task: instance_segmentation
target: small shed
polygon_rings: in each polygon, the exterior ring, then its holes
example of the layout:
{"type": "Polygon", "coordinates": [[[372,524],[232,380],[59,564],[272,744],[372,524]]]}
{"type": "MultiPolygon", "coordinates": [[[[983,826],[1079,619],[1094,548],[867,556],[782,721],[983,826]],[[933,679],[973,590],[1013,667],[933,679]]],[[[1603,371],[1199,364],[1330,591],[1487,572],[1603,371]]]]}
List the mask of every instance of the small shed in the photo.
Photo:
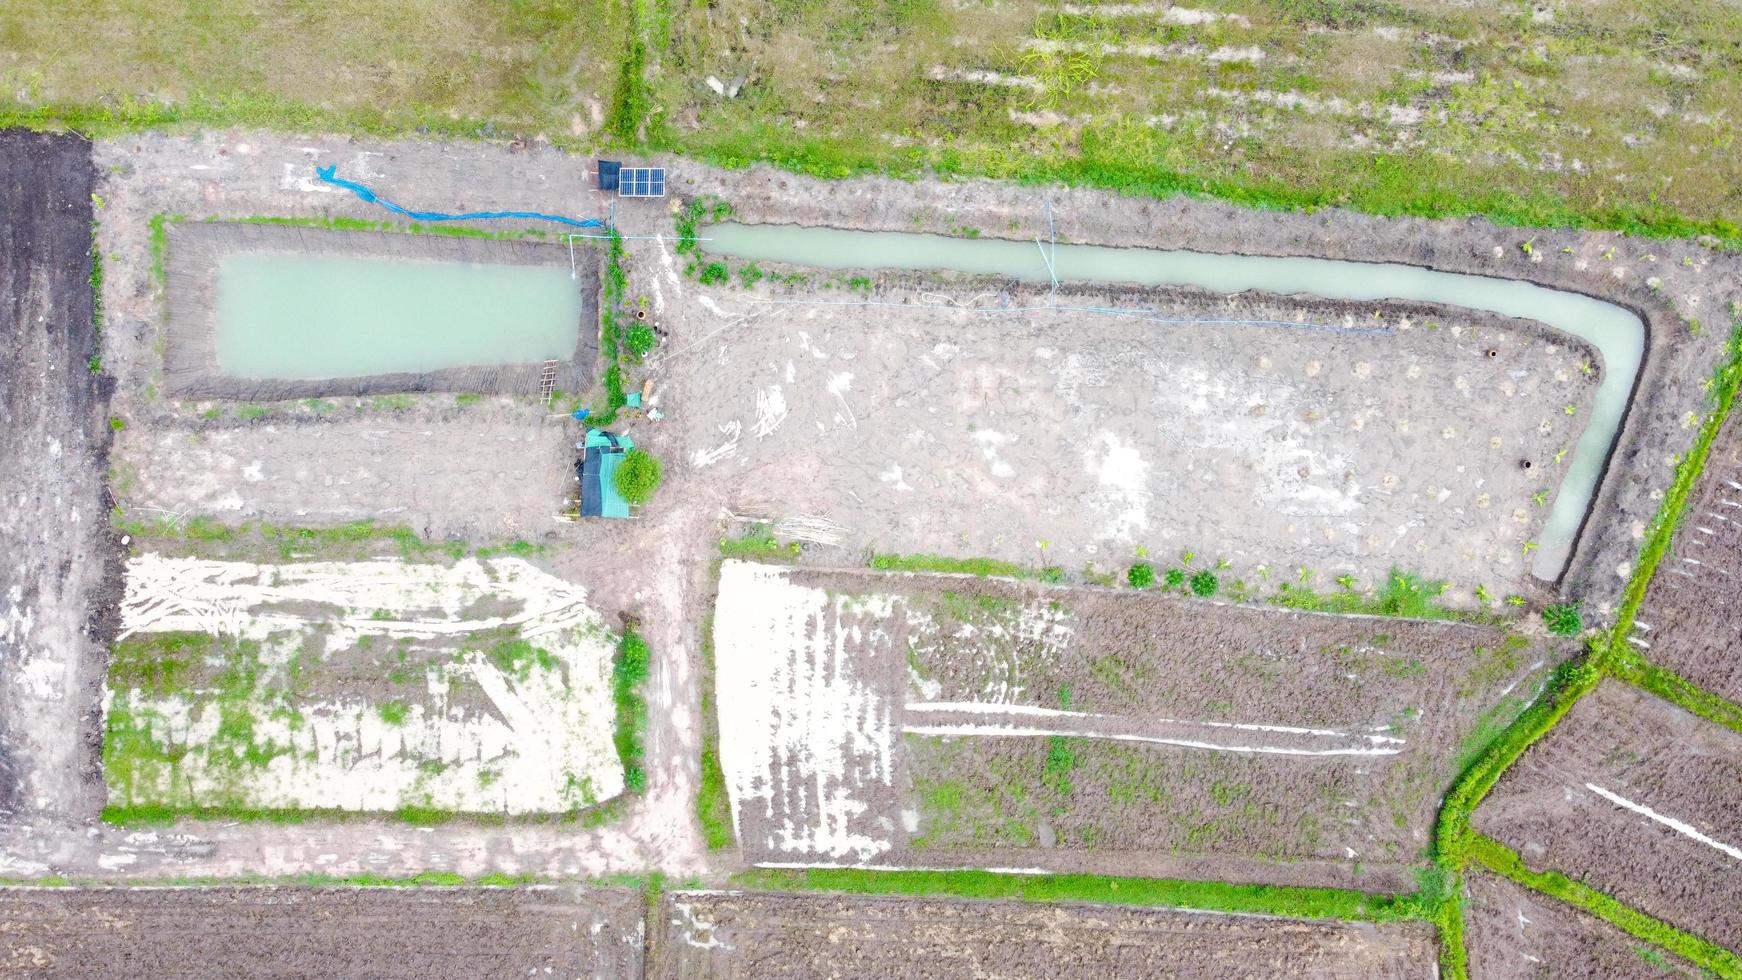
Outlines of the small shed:
{"type": "Polygon", "coordinates": [[[595,428],[587,430],[585,437],[576,447],[580,451],[576,466],[576,474],[580,489],[581,517],[602,517],[627,518],[630,514],[629,504],[618,491],[615,482],[615,472],[634,443],[628,437],[595,428]]]}

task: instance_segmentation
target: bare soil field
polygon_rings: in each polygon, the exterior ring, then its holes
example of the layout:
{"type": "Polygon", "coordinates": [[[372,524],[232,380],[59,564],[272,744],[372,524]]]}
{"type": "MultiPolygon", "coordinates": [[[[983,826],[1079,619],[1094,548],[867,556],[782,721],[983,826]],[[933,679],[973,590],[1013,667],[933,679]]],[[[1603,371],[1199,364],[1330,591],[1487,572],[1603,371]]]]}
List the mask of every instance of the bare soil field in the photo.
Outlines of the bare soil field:
{"type": "Polygon", "coordinates": [[[452,396],[387,396],[383,398],[292,403],[255,418],[237,418],[234,408],[212,406],[215,419],[172,419],[129,427],[116,459],[116,491],[129,518],[160,522],[167,518],[211,518],[231,524],[263,520],[305,526],[368,520],[409,527],[424,537],[473,541],[542,540],[562,526],[559,516],[574,482],[573,445],[582,432],[571,420],[546,418],[546,407],[506,398],[460,403],[452,396]]]}
{"type": "Polygon", "coordinates": [[[0,346],[0,565],[0,823],[28,813],[88,816],[101,805],[95,720],[98,716],[104,645],[114,630],[120,588],[118,558],[109,534],[104,473],[110,440],[105,415],[111,385],[90,368],[97,349],[91,285],[91,191],[94,178],[90,145],[81,138],[0,130],[0,346]]]}
{"type": "Polygon", "coordinates": [[[1649,661],[1667,667],[1698,686],[1737,703],[1742,703],[1742,413],[1732,413],[1720,430],[1682,524],[1641,605],[1630,641],[1649,661]]]}
{"type": "Polygon", "coordinates": [[[569,887],[495,888],[298,888],[265,886],[218,888],[56,889],[0,889],[0,974],[34,980],[135,980],[142,977],[206,980],[215,977],[288,978],[329,977],[486,978],[553,976],[623,980],[642,975],[642,905],[640,893],[626,889],[569,887]]]}
{"type": "Polygon", "coordinates": [[[1700,969],[1670,953],[1646,945],[1593,915],[1523,887],[1505,878],[1478,870],[1468,874],[1466,881],[1465,939],[1471,980],[1605,980],[1612,978],[1691,978],[1701,976],[1700,969]]]}
{"type": "Polygon", "coordinates": [[[1625,684],[1610,679],[1576,705],[1568,716],[1506,772],[1474,816],[1474,828],[1515,848],[1533,870],[1559,870],[1642,911],[1731,949],[1742,948],[1742,807],[1742,737],[1625,684]]]}
{"type": "Polygon", "coordinates": [[[736,978],[963,977],[1049,978],[1060,977],[1161,977],[1195,980],[1304,976],[1369,980],[1431,976],[1434,957],[1432,928],[1419,924],[1331,923],[1161,909],[1113,908],[1077,905],[761,893],[668,892],[662,911],[664,935],[650,975],[661,980],[729,980],[736,978]]]}
{"type": "Polygon", "coordinates": [[[1111,294],[1066,289],[1060,305],[1158,308],[1163,316],[1305,321],[1300,329],[1219,323],[1152,324],[1101,314],[1028,308],[1046,303],[1047,293],[995,280],[910,280],[876,293],[876,308],[838,304],[815,284],[775,287],[769,296],[700,288],[667,300],[666,316],[706,325],[705,340],[662,356],[667,370],[707,371],[708,387],[687,390],[681,421],[688,466],[731,482],[728,506],[737,513],[823,516],[848,529],[843,546],[901,553],[945,551],[1027,563],[1122,570],[1137,552],[1169,558],[1187,550],[1228,563],[1226,575],[1258,587],[1268,576],[1316,576],[1322,587],[1347,574],[1363,589],[1376,588],[1394,567],[1452,581],[1457,603],[1474,607],[1477,586],[1496,596],[1529,588],[1528,558],[1588,412],[1602,361],[1589,347],[1531,322],[1410,304],[1349,304],[1143,289],[1111,294]],[[937,288],[951,296],[992,295],[1020,311],[997,315],[922,306],[937,288]]]}
{"type": "Polygon", "coordinates": [[[985,579],[786,569],[727,562],[715,622],[721,731],[739,733],[721,746],[741,839],[752,862],[856,863],[1030,868],[1243,879],[1405,889],[1443,792],[1469,754],[1527,703],[1543,673],[1571,648],[1493,627],[1309,614],[1122,591],[1053,587],[985,579]]]}

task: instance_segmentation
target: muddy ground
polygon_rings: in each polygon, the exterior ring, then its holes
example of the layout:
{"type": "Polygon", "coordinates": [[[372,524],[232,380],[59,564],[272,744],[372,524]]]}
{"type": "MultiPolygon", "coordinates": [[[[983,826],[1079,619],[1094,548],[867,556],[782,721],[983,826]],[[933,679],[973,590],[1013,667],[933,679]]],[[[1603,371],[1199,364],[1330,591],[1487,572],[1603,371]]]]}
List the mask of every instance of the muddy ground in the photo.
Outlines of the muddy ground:
{"type": "Polygon", "coordinates": [[[666,895],[662,913],[663,940],[651,976],[666,980],[728,980],[732,978],[977,977],[1035,978],[1164,977],[1192,980],[1304,976],[1369,980],[1429,976],[1435,963],[1432,929],[1418,924],[1325,923],[1181,911],[994,902],[754,893],[674,892],[666,895]]]}
{"type": "Polygon", "coordinates": [[[1654,663],[1669,668],[1696,685],[1736,703],[1742,703],[1742,413],[1732,412],[1718,433],[1704,471],[1671,548],[1650,584],[1630,639],[1636,651],[1654,663]]]}
{"type": "Polygon", "coordinates": [[[104,480],[110,433],[105,420],[110,384],[89,368],[97,352],[90,282],[92,164],[89,144],[81,138],[4,130],[0,132],[0,348],[0,471],[4,476],[0,523],[0,686],[0,824],[39,813],[84,819],[102,804],[96,732],[106,641],[113,633],[120,588],[119,560],[109,534],[104,480]]]}
{"type": "Polygon", "coordinates": [[[724,575],[716,638],[723,712],[745,682],[728,674],[786,655],[793,667],[767,666],[775,722],[770,771],[733,778],[738,746],[725,746],[743,843],[751,861],[978,866],[1216,878],[1407,890],[1445,790],[1480,740],[1515,715],[1572,645],[1491,627],[1301,613],[1123,590],[1024,585],[978,579],[796,570],[785,580],[813,592],[825,606],[796,616],[729,565],[724,575]],[[851,733],[841,752],[831,751],[843,719],[851,733]]]}
{"type": "Polygon", "coordinates": [[[1692,978],[1702,975],[1695,966],[1667,952],[1643,944],[1612,925],[1574,907],[1545,896],[1489,872],[1473,871],[1466,878],[1465,938],[1471,980],[1610,980],[1614,978],[1692,978]]]}
{"type": "Polygon", "coordinates": [[[1647,913],[1730,948],[1742,948],[1742,795],[1742,737],[1630,686],[1610,679],[1602,684],[1504,774],[1474,816],[1474,827],[1516,849],[1532,869],[1556,869],[1647,913]]]}
{"type": "Polygon", "coordinates": [[[564,886],[511,889],[278,888],[0,889],[0,974],[34,980],[131,980],[142,977],[206,980],[215,977],[289,978],[312,977],[490,978],[548,976],[618,980],[641,976],[643,912],[639,891],[564,886]]]}
{"type": "Polygon", "coordinates": [[[1529,322],[1409,304],[1351,304],[1220,297],[1187,291],[1063,292],[1060,305],[1156,308],[1169,317],[1235,317],[1381,329],[1380,334],[1219,324],[1154,325],[1116,316],[1054,310],[994,315],[916,305],[999,290],[1014,308],[1047,303],[1047,294],[996,281],[892,279],[874,294],[878,308],[834,305],[834,293],[813,286],[708,290],[664,271],[663,312],[706,337],[657,355],[654,366],[684,379],[671,392],[689,466],[698,480],[725,481],[734,513],[773,517],[819,516],[843,526],[843,552],[946,553],[1061,566],[1074,575],[1089,564],[1121,573],[1138,552],[1168,559],[1187,551],[1227,563],[1225,577],[1254,583],[1273,573],[1292,580],[1305,568],[1324,586],[1345,575],[1372,589],[1395,567],[1451,581],[1453,602],[1473,607],[1479,585],[1495,596],[1530,589],[1529,555],[1565,468],[1559,461],[1581,433],[1602,364],[1593,351],[1529,322]]]}
{"type": "MultiPolygon", "coordinates": [[[[707,562],[738,481],[687,475],[683,465],[668,465],[666,490],[641,521],[581,527],[556,523],[539,533],[535,517],[568,485],[560,462],[527,462],[514,451],[550,411],[530,395],[464,408],[478,425],[451,424],[459,407],[450,395],[253,405],[168,400],[162,379],[164,297],[152,274],[150,218],[180,214],[190,220],[268,215],[380,220],[388,215],[374,206],[313,180],[313,165],[338,163],[340,176],[370,183],[407,206],[452,210],[521,207],[580,216],[606,215],[611,203],[590,192],[589,161],[537,145],[374,143],[229,131],[182,137],[151,133],[102,142],[97,146],[99,239],[105,260],[104,367],[119,379],[114,412],[128,427],[118,435],[114,483],[129,520],[152,520],[233,501],[209,489],[182,497],[182,485],[200,486],[202,467],[235,472],[236,505],[227,514],[305,525],[336,524],[369,509],[434,535],[490,540],[516,535],[571,546],[548,560],[553,570],[586,585],[608,615],[641,615],[655,653],[649,795],[624,825],[566,834],[531,829],[504,835],[471,826],[430,830],[374,822],[301,827],[183,824],[173,833],[95,828],[55,820],[11,829],[0,864],[12,872],[233,873],[262,868],[286,874],[311,867],[361,870],[550,870],[551,873],[597,873],[658,865],[670,870],[695,869],[703,863],[690,803],[698,723],[694,656],[706,616],[707,562]],[[350,489],[308,461],[344,460],[350,489]],[[223,434],[229,443],[207,461],[199,447],[223,434]],[[279,481],[299,484],[289,496],[272,496],[279,481]],[[294,434],[318,425],[320,438],[294,434]]],[[[1392,222],[1328,211],[1317,215],[1260,214],[1200,202],[1132,202],[1105,194],[985,185],[912,184],[869,179],[832,184],[800,180],[762,167],[738,173],[671,160],[674,193],[723,192],[747,221],[804,220],[861,228],[1018,228],[1015,238],[1040,229],[1050,205],[1063,239],[1422,262],[1454,270],[1529,277],[1547,284],[1576,287],[1647,310],[1656,331],[1648,379],[1701,377],[1716,356],[1718,330],[1694,336],[1676,320],[1675,310],[1716,323],[1733,292],[1732,259],[1679,243],[1639,243],[1611,234],[1539,234],[1529,256],[1517,246],[1527,235],[1478,222],[1392,222]]],[[[1668,387],[1651,380],[1624,447],[1626,476],[1606,489],[1609,544],[1582,552],[1573,584],[1600,611],[1629,569],[1638,534],[1670,470],[1661,460],[1692,437],[1681,425],[1703,396],[1691,385],[1668,387]]],[[[652,372],[670,422],[628,427],[635,438],[671,462],[716,444],[689,445],[681,427],[722,402],[715,374],[704,363],[681,370],[677,352],[706,340],[715,323],[664,322],[671,368],[652,372]]],[[[630,294],[658,298],[669,243],[630,242],[630,294]]],[[[621,202],[614,215],[626,234],[670,233],[672,202],[621,202]]],[[[99,721],[49,725],[29,737],[48,745],[95,738],[99,721]]],[[[871,502],[842,523],[858,529],[894,524],[909,508],[899,502],[881,511],[871,502]]],[[[1029,537],[1026,514],[1011,513],[1005,538],[1029,537]]],[[[921,550],[962,553],[952,534],[921,550]]]]}
{"type": "Polygon", "coordinates": [[[524,400],[497,397],[462,406],[451,396],[430,396],[420,405],[344,399],[309,406],[294,402],[258,419],[187,420],[172,417],[130,433],[116,466],[118,495],[129,518],[151,521],[206,516],[231,525],[262,520],[301,526],[324,526],[361,520],[409,527],[425,538],[488,542],[548,539],[561,527],[565,499],[574,485],[574,445],[582,433],[571,419],[524,400]]]}

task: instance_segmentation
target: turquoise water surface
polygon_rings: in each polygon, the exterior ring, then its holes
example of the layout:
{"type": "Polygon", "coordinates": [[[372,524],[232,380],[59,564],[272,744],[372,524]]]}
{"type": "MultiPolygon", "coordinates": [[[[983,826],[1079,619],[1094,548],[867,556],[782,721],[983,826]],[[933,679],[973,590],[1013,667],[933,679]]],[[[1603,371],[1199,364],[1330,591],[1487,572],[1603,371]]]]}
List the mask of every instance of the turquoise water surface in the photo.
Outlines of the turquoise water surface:
{"type": "Polygon", "coordinates": [[[524,363],[572,357],[581,330],[582,303],[579,288],[567,267],[469,263],[293,254],[245,253],[219,259],[215,347],[220,372],[236,378],[306,380],[429,371],[466,366],[524,363]]]}

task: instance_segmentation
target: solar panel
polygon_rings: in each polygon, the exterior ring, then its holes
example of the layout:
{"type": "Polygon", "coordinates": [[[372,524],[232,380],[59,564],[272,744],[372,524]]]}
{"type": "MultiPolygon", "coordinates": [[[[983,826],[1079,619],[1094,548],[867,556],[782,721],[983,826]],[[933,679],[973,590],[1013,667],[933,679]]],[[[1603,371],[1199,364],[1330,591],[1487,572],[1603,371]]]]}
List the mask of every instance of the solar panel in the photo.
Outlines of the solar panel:
{"type": "Polygon", "coordinates": [[[625,168],[620,171],[618,183],[619,197],[665,197],[665,170],[661,168],[625,168]]]}

